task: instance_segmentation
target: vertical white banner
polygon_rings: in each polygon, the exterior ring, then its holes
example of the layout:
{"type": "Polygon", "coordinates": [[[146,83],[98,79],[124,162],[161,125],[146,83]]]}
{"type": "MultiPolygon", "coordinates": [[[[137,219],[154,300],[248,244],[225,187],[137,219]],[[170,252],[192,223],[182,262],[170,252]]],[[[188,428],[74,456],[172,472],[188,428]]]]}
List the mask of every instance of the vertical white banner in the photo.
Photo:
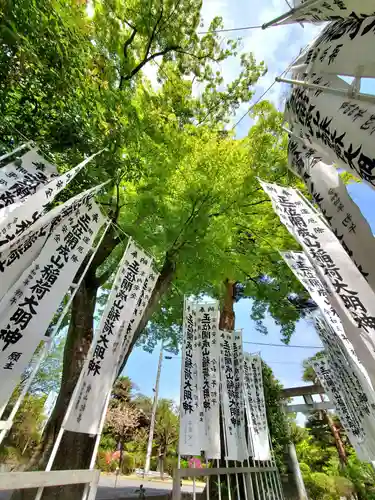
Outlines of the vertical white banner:
{"type": "Polygon", "coordinates": [[[331,369],[335,375],[335,379],[340,381],[340,391],[345,402],[350,409],[354,418],[360,426],[364,428],[369,437],[366,441],[369,446],[375,444],[375,440],[370,436],[375,436],[375,394],[371,385],[363,375],[356,364],[353,359],[338,340],[336,334],[328,324],[321,318],[315,316],[314,323],[319,335],[325,347],[326,357],[331,369]]]}
{"type": "Polygon", "coordinates": [[[201,441],[199,421],[198,390],[198,380],[194,352],[196,352],[194,346],[197,336],[197,321],[196,302],[185,299],[184,306],[183,329],[182,354],[181,383],[180,422],[179,451],[179,455],[201,455],[201,441]]]}
{"type": "MultiPolygon", "coordinates": [[[[332,35],[332,42],[339,38],[349,31],[353,38],[356,36],[357,32],[361,33],[360,29],[366,17],[374,14],[374,6],[372,0],[323,0],[319,2],[312,2],[311,7],[308,5],[303,9],[296,12],[291,12],[291,16],[284,21],[280,22],[280,24],[311,22],[334,21],[338,19],[344,21],[344,25],[336,31],[336,37],[332,35]],[[357,21],[353,28],[352,20],[357,21]]],[[[295,0],[294,6],[299,7],[307,1],[305,0],[295,0]]],[[[355,65],[355,59],[352,64],[355,65]]]]}
{"type": "Polygon", "coordinates": [[[13,155],[7,159],[8,163],[0,168],[0,209],[7,207],[15,203],[36,192],[39,187],[46,184],[51,178],[58,175],[55,166],[49,163],[33,149],[23,154],[14,156],[13,155]]]}
{"type": "Polygon", "coordinates": [[[76,274],[86,255],[91,248],[96,235],[105,220],[95,202],[91,202],[90,206],[85,205],[80,208],[70,217],[66,217],[55,227],[44,246],[42,251],[29,268],[22,275],[0,303],[1,316],[0,327],[0,376],[3,381],[0,387],[0,407],[4,404],[9,398],[38,345],[42,339],[61,301],[71,285],[76,274]]]}
{"type": "Polygon", "coordinates": [[[0,300],[4,297],[7,292],[38,256],[52,230],[66,217],[72,216],[80,207],[85,206],[90,209],[92,199],[95,195],[103,186],[102,184],[77,195],[66,202],[56,207],[42,217],[17,240],[6,249],[0,251],[0,300]]]}
{"type": "Polygon", "coordinates": [[[316,270],[320,279],[325,282],[332,306],[340,317],[345,331],[357,354],[369,374],[373,387],[375,382],[375,296],[372,290],[332,232],[293,189],[262,182],[262,187],[270,197],[275,211],[291,233],[302,246],[316,270]]]}
{"type": "MultiPolygon", "coordinates": [[[[312,298],[319,308],[329,328],[334,332],[335,338],[335,343],[343,349],[357,367],[371,387],[369,375],[357,356],[354,349],[345,332],[341,321],[338,315],[333,308],[330,302],[330,298],[325,286],[318,276],[316,271],[312,264],[303,252],[290,252],[281,252],[283,258],[297,278],[309,293],[312,298]]],[[[318,333],[321,332],[319,326],[317,328],[318,333]]],[[[324,342],[323,336],[322,341],[324,342]]]]}
{"type": "Polygon", "coordinates": [[[229,460],[243,461],[248,455],[247,447],[244,441],[245,431],[244,415],[243,392],[243,372],[242,339],[241,332],[234,332],[220,331],[220,370],[222,401],[222,411],[224,431],[226,446],[226,458],[229,460]]]}
{"type": "MultiPolygon", "coordinates": [[[[375,104],[347,98],[345,94],[341,95],[336,95],[326,91],[311,89],[296,85],[286,103],[285,112],[285,118],[293,134],[304,139],[307,144],[315,149],[322,157],[326,163],[334,163],[339,167],[362,179],[374,188],[375,184],[374,157],[373,152],[373,136],[375,129],[374,117],[375,113],[375,104]]],[[[337,77],[324,75],[314,76],[309,82],[323,87],[341,89],[350,92],[350,86],[337,77]]],[[[301,81],[303,76],[296,74],[292,77],[301,81]]]]}
{"type": "Polygon", "coordinates": [[[47,184],[40,188],[33,194],[22,200],[4,208],[0,209],[0,249],[3,251],[8,248],[15,241],[45,213],[46,208],[49,203],[53,201],[57,194],[65,188],[69,183],[80,171],[85,165],[98,154],[97,152],[66,173],[53,179],[47,184]]]}
{"type": "Polygon", "coordinates": [[[240,460],[238,442],[238,436],[236,431],[237,425],[237,409],[234,386],[234,369],[232,351],[233,353],[233,332],[220,331],[220,367],[221,389],[222,398],[221,399],[223,421],[224,433],[224,438],[226,443],[225,458],[229,460],[240,460]]]}
{"type": "Polygon", "coordinates": [[[347,403],[343,389],[343,382],[338,376],[336,369],[336,365],[332,367],[326,357],[323,357],[318,360],[310,362],[313,367],[325,391],[329,398],[335,406],[335,410],[340,420],[348,435],[350,442],[355,449],[360,459],[371,462],[375,456],[375,452],[374,441],[371,434],[367,433],[361,424],[358,414],[359,410],[352,407],[347,403]]]}
{"type": "Polygon", "coordinates": [[[148,305],[151,299],[152,294],[158,279],[159,275],[151,266],[148,275],[146,275],[136,307],[134,310],[133,315],[130,321],[124,322],[119,333],[120,337],[122,337],[120,351],[120,355],[117,372],[121,367],[128,352],[134,337],[134,335],[138,327],[148,305]]]}
{"type": "MultiPolygon", "coordinates": [[[[313,41],[304,49],[293,63],[292,70],[307,74],[313,73],[318,74],[324,73],[328,74],[352,76],[357,76],[357,68],[361,68],[361,77],[375,77],[375,72],[372,49],[374,38],[373,26],[375,18],[372,14],[369,18],[360,18],[352,17],[344,21],[339,20],[328,24],[321,30],[313,41]]],[[[371,13],[374,14],[374,6],[371,13]]]]}
{"type": "Polygon", "coordinates": [[[217,459],[221,458],[220,433],[220,410],[219,387],[219,361],[220,349],[218,328],[219,316],[219,303],[216,301],[212,303],[197,303],[197,337],[199,340],[198,349],[200,352],[200,366],[198,366],[199,414],[203,432],[201,449],[205,451],[206,458],[217,459]]]}
{"type": "Polygon", "coordinates": [[[245,406],[247,415],[248,427],[248,433],[251,439],[253,456],[254,460],[271,460],[271,455],[266,411],[264,395],[262,372],[262,364],[260,356],[253,356],[244,352],[244,388],[245,406]]]}
{"type": "Polygon", "coordinates": [[[375,292],[375,261],[372,257],[375,253],[375,240],[371,228],[358,207],[351,198],[335,166],[321,162],[317,152],[307,147],[301,142],[290,139],[288,147],[289,151],[289,164],[295,173],[300,176],[305,183],[316,204],[317,204],[338,240],[375,292]]]}
{"type": "Polygon", "coordinates": [[[126,335],[126,330],[122,325],[127,325],[133,316],[146,278],[151,270],[152,260],[134,241],[130,240],[119,267],[97,331],[83,369],[83,376],[80,386],[80,390],[74,402],[73,408],[66,422],[65,429],[70,431],[91,434],[97,434],[104,405],[116,376],[122,343],[121,334],[126,335]]]}

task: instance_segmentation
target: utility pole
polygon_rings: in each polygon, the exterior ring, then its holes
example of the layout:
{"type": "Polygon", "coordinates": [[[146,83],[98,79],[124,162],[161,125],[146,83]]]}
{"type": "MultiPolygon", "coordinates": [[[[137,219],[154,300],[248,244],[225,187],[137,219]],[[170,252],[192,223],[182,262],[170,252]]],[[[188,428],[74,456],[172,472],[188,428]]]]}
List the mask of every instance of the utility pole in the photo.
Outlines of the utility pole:
{"type": "Polygon", "coordinates": [[[161,371],[163,358],[163,352],[164,346],[162,341],[159,358],[158,367],[155,386],[155,391],[152,410],[148,443],[147,448],[146,460],[145,463],[143,477],[149,473],[153,439],[155,423],[158,398],[159,387],[161,371]]]}

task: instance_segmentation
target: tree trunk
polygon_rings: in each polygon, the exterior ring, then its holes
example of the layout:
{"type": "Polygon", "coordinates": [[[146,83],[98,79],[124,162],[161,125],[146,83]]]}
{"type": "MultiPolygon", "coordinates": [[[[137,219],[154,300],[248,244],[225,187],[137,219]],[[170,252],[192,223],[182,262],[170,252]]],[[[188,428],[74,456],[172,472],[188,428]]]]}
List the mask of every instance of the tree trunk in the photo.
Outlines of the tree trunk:
{"type": "MultiPolygon", "coordinates": [[[[345,448],[339,431],[335,423],[330,415],[328,411],[322,410],[322,414],[328,425],[330,429],[335,442],[335,446],[336,446],[341,466],[344,467],[347,463],[347,456],[345,448]]],[[[322,394],[320,397],[321,401],[324,402],[324,398],[322,394]]]]}
{"type": "Polygon", "coordinates": [[[335,423],[327,411],[322,411],[329,427],[334,438],[341,466],[342,467],[343,467],[348,464],[347,463],[347,456],[345,448],[338,429],[335,423]]]}
{"type": "MultiPolygon", "coordinates": [[[[235,301],[234,296],[234,289],[235,283],[227,278],[224,283],[225,290],[224,293],[224,297],[220,312],[219,329],[222,330],[233,331],[235,328],[235,318],[234,305],[235,301]]],[[[210,494],[210,500],[217,500],[220,498],[223,500],[227,500],[229,497],[226,488],[226,477],[221,475],[221,495],[219,495],[218,488],[214,486],[214,480],[211,481],[210,494]]],[[[221,453],[222,457],[219,463],[221,467],[226,468],[226,462],[224,459],[225,450],[223,421],[221,416],[220,434],[221,446],[221,453]]],[[[228,466],[235,466],[235,462],[230,462],[228,466]]],[[[202,496],[204,499],[206,495],[206,488],[202,496]]],[[[230,495],[233,497],[233,490],[230,495]]]]}
{"type": "Polygon", "coordinates": [[[220,312],[219,329],[224,330],[233,331],[235,328],[235,322],[234,303],[235,301],[234,296],[234,292],[235,282],[228,279],[226,279],[224,283],[225,287],[224,299],[222,307],[220,312]]]}
{"type": "Polygon", "coordinates": [[[158,462],[158,467],[161,479],[164,480],[164,453],[161,451],[159,451],[158,462]]]}

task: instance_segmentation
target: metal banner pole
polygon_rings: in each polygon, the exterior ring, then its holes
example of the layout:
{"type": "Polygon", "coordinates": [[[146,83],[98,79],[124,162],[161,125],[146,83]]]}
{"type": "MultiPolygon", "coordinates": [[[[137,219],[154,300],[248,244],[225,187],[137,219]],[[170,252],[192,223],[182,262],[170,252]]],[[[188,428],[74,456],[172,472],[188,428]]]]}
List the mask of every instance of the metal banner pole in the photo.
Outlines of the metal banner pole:
{"type": "Polygon", "coordinates": [[[318,90],[324,92],[339,96],[343,96],[349,100],[353,100],[353,99],[366,102],[373,103],[375,102],[375,96],[369,94],[359,93],[354,95],[352,89],[347,90],[343,89],[336,89],[315,84],[306,82],[301,80],[289,79],[280,77],[276,77],[274,81],[279,82],[286,83],[314,90],[318,90]]]}
{"type": "Polygon", "coordinates": [[[0,161],[4,160],[9,157],[21,150],[27,147],[31,146],[31,142],[27,142],[27,143],[21,145],[15,149],[10,152],[5,154],[1,156],[0,157],[0,161]]]}
{"type": "MultiPolygon", "coordinates": [[[[51,454],[46,467],[45,471],[49,471],[51,470],[60,444],[65,430],[65,426],[68,419],[72,410],[75,400],[79,392],[83,379],[86,368],[87,363],[86,362],[89,358],[92,351],[93,346],[93,342],[92,342],[84,363],[79,376],[78,380],[71,397],[61,426],[56,440],[53,447],[51,454]]],[[[35,499],[36,500],[40,500],[44,487],[39,487],[35,499]]]]}
{"type": "MultiPolygon", "coordinates": [[[[104,425],[107,412],[111,396],[112,388],[116,377],[113,377],[112,385],[104,403],[103,409],[99,424],[91,459],[89,466],[89,470],[93,470],[95,468],[96,458],[100,443],[102,432],[104,425]]],[[[86,499],[91,491],[92,484],[87,483],[85,486],[82,498],[82,500],[86,499]]],[[[117,370],[115,370],[115,374],[117,374],[117,370]]]]}

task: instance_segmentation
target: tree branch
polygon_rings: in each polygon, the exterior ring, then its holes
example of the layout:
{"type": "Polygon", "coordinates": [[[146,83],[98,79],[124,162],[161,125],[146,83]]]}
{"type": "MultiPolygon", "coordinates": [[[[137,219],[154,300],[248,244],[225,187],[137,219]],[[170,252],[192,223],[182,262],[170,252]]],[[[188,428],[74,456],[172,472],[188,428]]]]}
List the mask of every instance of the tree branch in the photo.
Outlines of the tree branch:
{"type": "Polygon", "coordinates": [[[264,199],[257,202],[248,204],[240,205],[242,207],[249,207],[258,205],[263,203],[270,202],[272,201],[268,198],[266,199],[264,199]]]}
{"type": "Polygon", "coordinates": [[[154,40],[157,30],[157,28],[162,19],[163,15],[163,4],[161,4],[160,14],[155,24],[150,37],[146,50],[145,54],[144,59],[147,59],[148,56],[151,48],[152,43],[154,40]]]}
{"type": "Polygon", "coordinates": [[[148,56],[149,50],[147,48],[146,53],[144,58],[127,76],[121,76],[120,88],[124,81],[128,81],[136,75],[147,63],[156,58],[164,55],[172,51],[183,54],[188,55],[199,60],[209,59],[215,62],[219,62],[219,60],[214,58],[207,54],[200,56],[191,53],[186,51],[181,47],[177,45],[171,45],[160,51],[155,53],[148,56]]]}
{"type": "Polygon", "coordinates": [[[133,41],[137,33],[137,29],[134,27],[133,26],[133,30],[130,36],[126,41],[124,44],[123,51],[124,58],[126,61],[128,57],[127,52],[127,51],[129,47],[133,41]]]}
{"type": "Polygon", "coordinates": [[[155,53],[148,57],[146,57],[127,75],[122,77],[123,82],[124,81],[128,81],[132,78],[149,62],[157,57],[162,56],[176,49],[179,46],[170,46],[159,52],[155,53]]]}

